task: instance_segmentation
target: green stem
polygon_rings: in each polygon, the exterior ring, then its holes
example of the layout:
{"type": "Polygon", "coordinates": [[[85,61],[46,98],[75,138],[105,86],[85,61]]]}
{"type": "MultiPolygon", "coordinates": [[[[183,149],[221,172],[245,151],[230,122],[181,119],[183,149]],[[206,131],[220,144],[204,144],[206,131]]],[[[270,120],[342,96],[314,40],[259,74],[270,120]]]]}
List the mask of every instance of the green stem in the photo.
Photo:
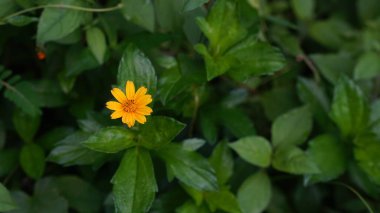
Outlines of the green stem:
{"type": "Polygon", "coordinates": [[[71,5],[57,4],[51,4],[38,6],[29,8],[12,14],[2,19],[5,20],[6,20],[15,16],[16,16],[29,12],[36,10],[47,8],[54,8],[69,9],[87,12],[97,12],[99,13],[104,12],[108,12],[118,10],[122,8],[124,4],[120,3],[119,4],[113,7],[105,8],[89,8],[71,5]]]}

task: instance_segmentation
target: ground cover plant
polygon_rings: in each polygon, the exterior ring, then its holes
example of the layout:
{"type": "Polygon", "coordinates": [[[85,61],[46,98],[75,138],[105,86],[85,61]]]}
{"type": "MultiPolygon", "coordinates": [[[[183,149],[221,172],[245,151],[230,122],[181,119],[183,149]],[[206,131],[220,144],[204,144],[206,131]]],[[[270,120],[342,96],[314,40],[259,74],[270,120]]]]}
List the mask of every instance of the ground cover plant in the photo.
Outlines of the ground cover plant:
{"type": "Polygon", "coordinates": [[[0,212],[22,213],[109,212],[132,213],[200,213],[223,212],[233,213],[352,212],[380,212],[380,2],[376,0],[123,0],[100,1],[92,0],[0,0],[0,212]]]}

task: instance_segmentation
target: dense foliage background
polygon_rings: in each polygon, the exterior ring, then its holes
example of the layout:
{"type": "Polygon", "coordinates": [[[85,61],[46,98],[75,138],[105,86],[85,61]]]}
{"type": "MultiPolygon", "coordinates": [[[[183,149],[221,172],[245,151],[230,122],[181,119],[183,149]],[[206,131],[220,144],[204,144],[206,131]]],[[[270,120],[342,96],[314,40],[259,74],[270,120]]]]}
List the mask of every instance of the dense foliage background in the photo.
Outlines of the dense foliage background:
{"type": "Polygon", "coordinates": [[[295,212],[380,212],[380,0],[143,0],[102,1],[88,0],[0,0],[0,211],[16,213],[105,212],[154,212],[203,213],[214,212],[251,213],[264,211],[272,213],[295,212]],[[115,86],[124,90],[127,79],[133,81],[137,87],[146,86],[153,97],[153,114],[144,125],[137,125],[130,129],[119,120],[110,120],[110,110],[105,108],[105,103],[113,98],[110,91],[115,86]]]}

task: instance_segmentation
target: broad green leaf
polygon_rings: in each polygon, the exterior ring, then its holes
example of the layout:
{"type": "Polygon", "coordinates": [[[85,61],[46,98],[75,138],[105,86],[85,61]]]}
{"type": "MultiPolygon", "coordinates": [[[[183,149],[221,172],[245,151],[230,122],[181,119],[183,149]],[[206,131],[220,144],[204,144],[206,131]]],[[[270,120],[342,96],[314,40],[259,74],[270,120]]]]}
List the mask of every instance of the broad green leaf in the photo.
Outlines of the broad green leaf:
{"type": "Polygon", "coordinates": [[[297,96],[296,96],[294,91],[294,87],[288,86],[284,87],[275,87],[272,89],[263,93],[260,98],[260,101],[263,106],[265,114],[268,119],[273,122],[276,118],[285,113],[298,106],[300,104],[297,100],[297,96]]]}
{"type": "Polygon", "coordinates": [[[316,164],[321,173],[308,175],[305,179],[309,182],[313,183],[322,181],[323,182],[329,181],[338,177],[345,171],[347,162],[344,148],[340,142],[332,135],[320,135],[309,142],[309,146],[308,153],[311,158],[316,164]]]}
{"type": "Polygon", "coordinates": [[[57,143],[57,146],[49,153],[48,160],[65,166],[78,165],[88,165],[95,164],[100,161],[104,159],[106,155],[102,153],[91,150],[83,146],[81,143],[89,138],[90,134],[82,132],[76,132],[76,133],[69,135],[65,138],[57,143]]]}
{"type": "Polygon", "coordinates": [[[86,32],[86,40],[89,47],[92,52],[97,60],[99,64],[103,64],[106,51],[107,47],[105,36],[102,30],[96,27],[92,27],[94,28],[89,28],[86,32]]]}
{"type": "Polygon", "coordinates": [[[371,135],[363,135],[355,139],[354,144],[355,144],[354,151],[354,155],[357,162],[359,166],[375,184],[380,185],[380,161],[379,157],[380,153],[380,140],[377,136],[371,135]]]}
{"type": "Polygon", "coordinates": [[[158,189],[157,188],[152,161],[149,152],[142,148],[136,147],[126,151],[117,171],[112,179],[113,186],[113,190],[116,212],[127,213],[144,212],[148,212],[155,198],[155,193],[158,189]]]}
{"type": "Polygon", "coordinates": [[[17,3],[13,0],[4,0],[0,1],[0,18],[2,18],[6,17],[6,16],[11,14],[11,13],[16,11],[17,9],[17,3]]]}
{"type": "Polygon", "coordinates": [[[201,205],[203,201],[205,196],[204,195],[203,191],[198,190],[192,187],[182,184],[181,185],[181,186],[192,199],[193,199],[197,206],[199,206],[201,205]]]}
{"type": "Polygon", "coordinates": [[[256,131],[254,127],[253,122],[246,113],[243,112],[243,111],[236,108],[222,108],[219,113],[222,124],[235,136],[239,138],[239,137],[243,137],[256,134],[256,131]]]}
{"type": "Polygon", "coordinates": [[[39,180],[35,185],[34,190],[34,194],[30,202],[31,206],[30,208],[26,210],[35,209],[41,213],[52,213],[50,212],[59,213],[67,213],[69,208],[67,200],[61,195],[59,189],[56,184],[54,178],[49,177],[39,180]]]}
{"type": "Polygon", "coordinates": [[[13,114],[13,124],[17,132],[24,142],[32,142],[35,135],[40,125],[40,116],[31,117],[23,112],[18,110],[16,110],[13,114]]]}
{"type": "Polygon", "coordinates": [[[135,145],[135,133],[128,129],[122,127],[118,127],[114,126],[115,127],[108,127],[101,129],[91,136],[86,140],[81,143],[88,148],[99,152],[110,153],[115,153],[131,147],[135,145]]]}
{"type": "Polygon", "coordinates": [[[43,79],[36,81],[32,81],[33,85],[31,89],[33,90],[36,95],[35,99],[39,107],[58,107],[63,106],[66,102],[66,98],[63,93],[60,87],[54,80],[49,79],[45,78],[47,79],[43,79]]]}
{"type": "Polygon", "coordinates": [[[202,6],[202,5],[207,3],[209,1],[205,0],[186,0],[185,3],[184,7],[184,11],[190,11],[202,6]]]}
{"type": "Polygon", "coordinates": [[[351,55],[345,52],[337,54],[316,54],[310,55],[310,57],[314,62],[325,79],[326,78],[331,84],[336,84],[341,76],[349,74],[352,72],[354,65],[355,67],[354,61],[351,55]]]}
{"type": "Polygon", "coordinates": [[[285,172],[293,174],[314,174],[320,172],[316,164],[313,160],[309,155],[299,148],[295,146],[288,146],[284,147],[279,147],[274,153],[272,164],[276,170],[285,172]]]}
{"type": "Polygon", "coordinates": [[[160,27],[160,31],[174,31],[178,30],[182,27],[184,14],[183,12],[184,8],[185,0],[171,1],[173,0],[157,0],[154,2],[155,10],[156,14],[161,14],[155,18],[157,18],[157,22],[160,27]]]}
{"type": "Polygon", "coordinates": [[[298,18],[301,20],[309,20],[313,18],[313,16],[315,5],[315,0],[292,0],[291,3],[293,10],[298,18]]]}
{"type": "Polygon", "coordinates": [[[13,210],[13,209],[17,208],[17,207],[12,198],[9,192],[1,182],[0,185],[0,211],[4,212],[7,211],[13,210]]]}
{"type": "Polygon", "coordinates": [[[229,180],[233,173],[234,163],[231,151],[229,149],[228,145],[226,141],[221,141],[223,142],[219,142],[217,146],[213,149],[213,151],[209,160],[210,163],[213,167],[215,171],[216,176],[218,180],[219,186],[223,185],[229,180]]]}
{"type": "Polygon", "coordinates": [[[369,107],[363,94],[359,87],[355,85],[352,81],[345,77],[343,77],[335,87],[334,92],[332,105],[331,110],[331,116],[332,120],[336,123],[340,130],[343,136],[354,136],[360,133],[367,128],[369,120],[369,107]]]}
{"type": "Polygon", "coordinates": [[[148,119],[146,123],[140,127],[140,132],[139,143],[148,148],[159,148],[164,145],[170,142],[182,131],[186,124],[179,122],[172,118],[163,116],[153,116],[148,119]]]}
{"type": "Polygon", "coordinates": [[[292,110],[282,115],[275,120],[272,126],[272,138],[273,146],[276,147],[284,146],[299,145],[305,142],[312,128],[312,119],[311,114],[308,107],[304,106],[305,107],[300,107],[292,110]]]}
{"type": "Polygon", "coordinates": [[[191,138],[184,140],[182,143],[183,149],[189,151],[195,151],[203,146],[206,142],[205,140],[198,138],[191,138]]]}
{"type": "Polygon", "coordinates": [[[39,109],[37,99],[38,95],[34,92],[33,88],[32,90],[33,86],[30,82],[23,81],[18,83],[13,86],[12,86],[5,91],[4,96],[11,101],[23,111],[27,114],[33,117],[36,116],[41,115],[41,110],[39,109]]]}
{"type": "MultiPolygon", "coordinates": [[[[41,15],[38,25],[37,30],[37,45],[42,45],[49,41],[55,41],[60,39],[72,33],[75,29],[79,27],[85,17],[86,13],[82,11],[70,9],[56,8],[45,8],[41,15]]],[[[70,0],[58,0],[53,2],[66,5],[83,6],[82,1],[70,0]]]]}
{"type": "Polygon", "coordinates": [[[237,45],[227,52],[225,56],[228,58],[232,58],[233,64],[231,64],[231,69],[229,72],[230,75],[239,80],[245,80],[250,77],[254,76],[267,75],[272,74],[285,66],[285,59],[283,55],[278,48],[272,47],[269,43],[258,41],[255,37],[250,37],[245,40],[237,45]]]}
{"type": "Polygon", "coordinates": [[[147,0],[142,2],[139,0],[122,0],[123,8],[122,7],[122,12],[125,18],[130,21],[152,32],[154,31],[155,27],[155,15],[153,2],[151,0],[147,0]]]}
{"type": "Polygon", "coordinates": [[[70,127],[66,127],[62,126],[63,127],[57,127],[45,132],[45,133],[36,140],[37,143],[47,150],[52,150],[56,145],[56,143],[64,138],[68,135],[72,134],[74,131],[74,129],[70,127]]]}
{"type": "Polygon", "coordinates": [[[191,201],[187,201],[182,205],[177,208],[175,212],[178,213],[210,213],[210,211],[205,206],[201,205],[202,206],[197,205],[193,202],[191,201]]]}
{"type": "Polygon", "coordinates": [[[321,44],[331,49],[336,49],[340,47],[344,44],[344,35],[350,32],[351,30],[347,22],[344,21],[337,18],[331,18],[331,19],[320,21],[316,21],[311,24],[309,28],[309,32],[311,37],[316,41],[321,44]]]}
{"type": "Polygon", "coordinates": [[[38,145],[33,143],[29,143],[29,144],[24,145],[21,150],[20,157],[20,163],[23,170],[28,176],[34,179],[38,179],[43,175],[45,168],[45,155],[43,149],[38,145]]]}
{"type": "Polygon", "coordinates": [[[236,151],[241,158],[250,163],[257,166],[264,167],[268,167],[270,164],[272,152],[272,148],[268,140],[262,137],[258,136],[251,136],[247,137],[241,138],[240,139],[233,143],[229,144],[230,147],[236,151]]]}
{"type": "Polygon", "coordinates": [[[0,168],[0,177],[4,177],[8,175],[16,168],[17,168],[19,161],[19,150],[14,148],[10,149],[6,149],[0,150],[0,163],[1,161],[0,168]]]}
{"type": "MultiPolygon", "coordinates": [[[[67,51],[65,59],[65,66],[66,68],[64,77],[69,81],[68,84],[74,84],[75,82],[75,77],[88,70],[93,69],[99,66],[99,64],[90,49],[82,46],[76,46],[71,46],[71,48],[67,51]]],[[[70,85],[66,85],[69,86],[70,88],[70,85]]]]}
{"type": "Polygon", "coordinates": [[[380,55],[374,52],[366,52],[360,56],[354,70],[354,76],[356,80],[365,79],[369,79],[378,76],[380,73],[380,55]]]}
{"type": "Polygon", "coordinates": [[[271,198],[271,185],[270,180],[266,173],[262,172],[259,172],[247,178],[240,187],[237,194],[237,197],[242,213],[259,213],[264,211],[268,205],[271,198]]]}
{"type": "MultiPolygon", "coordinates": [[[[218,56],[223,54],[227,50],[235,44],[246,36],[247,32],[239,22],[237,15],[237,7],[236,2],[229,0],[220,0],[215,3],[206,19],[202,18],[198,18],[198,25],[209,40],[210,44],[209,48],[212,56],[218,56]],[[228,26],[228,30],[226,30],[226,26],[228,26]]],[[[209,76],[208,79],[212,79],[209,76]]]]}
{"type": "Polygon", "coordinates": [[[231,213],[240,213],[241,211],[237,200],[234,194],[231,192],[227,190],[222,190],[214,192],[209,192],[205,195],[207,203],[213,213],[214,211],[218,209],[231,213]]]}
{"type": "Polygon", "coordinates": [[[75,176],[59,176],[55,181],[56,185],[59,189],[60,193],[68,202],[70,207],[71,207],[77,211],[85,213],[88,212],[99,212],[102,206],[103,199],[103,195],[93,186],[89,183],[75,176]]]}
{"type": "Polygon", "coordinates": [[[199,120],[202,133],[205,138],[209,143],[213,144],[215,143],[217,139],[217,135],[218,131],[216,122],[214,116],[215,118],[214,114],[210,113],[210,111],[201,111],[200,113],[199,120]]]}
{"type": "Polygon", "coordinates": [[[313,81],[305,78],[298,78],[297,85],[297,89],[298,95],[305,105],[307,103],[313,113],[314,117],[319,124],[322,128],[327,130],[333,128],[328,114],[330,110],[330,102],[323,88],[318,85],[313,81]]]}
{"type": "Polygon", "coordinates": [[[195,152],[186,151],[181,146],[174,144],[168,144],[167,146],[163,147],[156,152],[160,158],[164,160],[168,169],[182,182],[187,185],[199,190],[212,191],[218,188],[215,172],[207,160],[200,155],[195,152]]]}
{"type": "MultiPolygon", "coordinates": [[[[136,89],[142,86],[147,87],[149,94],[153,94],[156,90],[157,79],[154,68],[149,59],[145,56],[143,52],[138,49],[138,48],[131,44],[127,47],[119,64],[118,72],[117,76],[117,80],[119,87],[124,89],[127,81],[129,80],[134,82],[136,89]]],[[[136,4],[141,4],[140,2],[136,4]]]]}

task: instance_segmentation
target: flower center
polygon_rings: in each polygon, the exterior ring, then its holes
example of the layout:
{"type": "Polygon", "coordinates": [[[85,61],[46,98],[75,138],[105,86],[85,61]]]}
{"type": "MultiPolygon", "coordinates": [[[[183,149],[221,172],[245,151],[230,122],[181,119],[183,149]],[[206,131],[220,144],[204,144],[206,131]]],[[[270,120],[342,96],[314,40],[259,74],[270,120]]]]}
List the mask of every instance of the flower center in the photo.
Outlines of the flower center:
{"type": "Polygon", "coordinates": [[[124,103],[123,104],[123,110],[126,112],[135,112],[137,107],[135,103],[135,100],[128,100],[124,103]]]}

